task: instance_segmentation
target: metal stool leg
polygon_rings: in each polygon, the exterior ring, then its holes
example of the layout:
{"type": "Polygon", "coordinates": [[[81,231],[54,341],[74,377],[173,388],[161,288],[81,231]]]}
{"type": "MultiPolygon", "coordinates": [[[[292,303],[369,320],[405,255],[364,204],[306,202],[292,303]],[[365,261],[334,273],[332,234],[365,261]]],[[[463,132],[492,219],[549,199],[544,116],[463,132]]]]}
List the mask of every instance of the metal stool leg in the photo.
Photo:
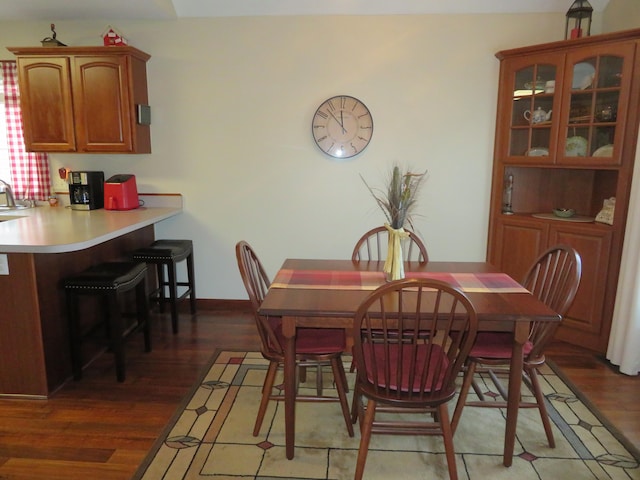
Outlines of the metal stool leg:
{"type": "Polygon", "coordinates": [[[110,305],[109,312],[109,321],[111,325],[110,332],[111,330],[111,348],[114,355],[116,368],[116,376],[118,382],[124,382],[125,378],[125,364],[123,343],[124,323],[118,300],[118,296],[116,293],[109,295],[109,301],[110,305]]]}
{"type": "Polygon", "coordinates": [[[74,380],[81,380],[82,374],[81,336],[78,315],[78,297],[73,291],[67,291],[67,304],[69,323],[69,330],[70,346],[72,370],[74,380]]]}
{"type": "Polygon", "coordinates": [[[151,337],[149,313],[149,306],[146,286],[146,282],[142,280],[136,287],[137,320],[139,324],[142,324],[144,336],[145,352],[151,352],[151,337]]]}
{"type": "Polygon", "coordinates": [[[188,281],[190,292],[190,303],[191,313],[194,314],[196,313],[196,298],[195,284],[194,263],[193,252],[186,258],[187,265],[187,269],[188,281]]]}
{"type": "Polygon", "coordinates": [[[165,296],[165,286],[164,265],[161,263],[157,263],[156,266],[158,286],[158,297],[159,309],[160,313],[164,313],[164,308],[166,299],[165,296]]]}
{"type": "Polygon", "coordinates": [[[110,346],[111,339],[112,337],[110,315],[110,301],[108,296],[100,296],[99,301],[101,305],[106,338],[110,346]]]}
{"type": "Polygon", "coordinates": [[[177,297],[178,299],[177,291],[176,268],[175,262],[169,262],[167,265],[169,291],[170,297],[171,317],[173,333],[178,333],[178,318],[177,297]]]}

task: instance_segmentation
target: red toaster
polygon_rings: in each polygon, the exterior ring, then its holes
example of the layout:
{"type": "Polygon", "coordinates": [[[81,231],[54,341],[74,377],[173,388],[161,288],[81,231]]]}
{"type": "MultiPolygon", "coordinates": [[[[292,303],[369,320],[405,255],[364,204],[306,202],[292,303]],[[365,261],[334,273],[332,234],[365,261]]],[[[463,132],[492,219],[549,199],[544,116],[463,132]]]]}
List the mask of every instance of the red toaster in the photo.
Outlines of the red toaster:
{"type": "Polygon", "coordinates": [[[104,184],[104,208],[107,210],[131,210],[139,207],[139,202],[135,175],[129,174],[117,174],[106,180],[104,184]]]}

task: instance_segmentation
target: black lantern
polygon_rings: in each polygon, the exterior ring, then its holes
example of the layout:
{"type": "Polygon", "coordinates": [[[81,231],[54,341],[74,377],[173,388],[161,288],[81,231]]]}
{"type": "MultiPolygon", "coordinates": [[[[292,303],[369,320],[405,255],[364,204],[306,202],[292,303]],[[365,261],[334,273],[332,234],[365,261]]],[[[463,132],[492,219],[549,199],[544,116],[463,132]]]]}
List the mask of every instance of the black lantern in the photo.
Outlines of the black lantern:
{"type": "Polygon", "coordinates": [[[565,39],[571,38],[572,39],[590,35],[590,31],[592,18],[593,9],[588,0],[575,0],[567,12],[566,16],[565,39]]]}

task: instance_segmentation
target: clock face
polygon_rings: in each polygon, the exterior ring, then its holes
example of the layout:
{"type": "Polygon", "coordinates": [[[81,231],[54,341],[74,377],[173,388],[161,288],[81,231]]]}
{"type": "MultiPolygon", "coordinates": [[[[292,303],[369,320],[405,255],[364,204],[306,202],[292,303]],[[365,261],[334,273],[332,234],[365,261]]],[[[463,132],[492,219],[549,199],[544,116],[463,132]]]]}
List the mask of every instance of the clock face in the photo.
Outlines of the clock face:
{"type": "Polygon", "coordinates": [[[356,155],[366,148],[371,139],[373,131],[373,120],[368,108],[359,100],[350,96],[340,95],[328,99],[319,106],[314,115],[312,123],[312,131],[316,143],[323,152],[335,158],[349,158],[356,155]]]}

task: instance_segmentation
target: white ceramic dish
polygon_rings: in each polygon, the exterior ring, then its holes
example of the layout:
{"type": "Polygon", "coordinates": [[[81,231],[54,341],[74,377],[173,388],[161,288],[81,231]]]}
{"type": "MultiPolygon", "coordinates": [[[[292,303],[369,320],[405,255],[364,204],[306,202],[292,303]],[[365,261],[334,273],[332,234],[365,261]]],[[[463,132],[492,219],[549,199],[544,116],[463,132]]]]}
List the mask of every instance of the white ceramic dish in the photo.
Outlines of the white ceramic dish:
{"type": "Polygon", "coordinates": [[[538,80],[526,82],[524,85],[525,89],[530,90],[541,90],[544,88],[546,81],[540,78],[536,79],[538,80]]]}
{"type": "Polygon", "coordinates": [[[595,74],[595,68],[589,63],[583,62],[581,63],[577,63],[574,67],[573,72],[572,89],[584,89],[588,88],[592,85],[595,74]]]}
{"type": "Polygon", "coordinates": [[[526,152],[526,156],[548,156],[550,151],[546,148],[542,147],[535,147],[530,149],[530,150],[526,152]]]}
{"type": "Polygon", "coordinates": [[[612,157],[613,155],[613,151],[614,147],[612,144],[608,144],[597,149],[593,154],[594,157],[612,157]]]}
{"type": "Polygon", "coordinates": [[[553,210],[554,215],[558,217],[565,218],[569,218],[575,215],[575,210],[573,209],[562,208],[558,208],[553,210]]]}
{"type": "Polygon", "coordinates": [[[583,157],[587,155],[588,141],[584,137],[578,136],[568,137],[565,144],[565,155],[571,157],[583,157]]]}
{"type": "Polygon", "coordinates": [[[585,223],[591,223],[594,221],[594,217],[585,216],[579,215],[574,215],[571,217],[560,217],[552,213],[535,213],[531,215],[536,218],[549,219],[560,221],[570,222],[585,223]]]}

